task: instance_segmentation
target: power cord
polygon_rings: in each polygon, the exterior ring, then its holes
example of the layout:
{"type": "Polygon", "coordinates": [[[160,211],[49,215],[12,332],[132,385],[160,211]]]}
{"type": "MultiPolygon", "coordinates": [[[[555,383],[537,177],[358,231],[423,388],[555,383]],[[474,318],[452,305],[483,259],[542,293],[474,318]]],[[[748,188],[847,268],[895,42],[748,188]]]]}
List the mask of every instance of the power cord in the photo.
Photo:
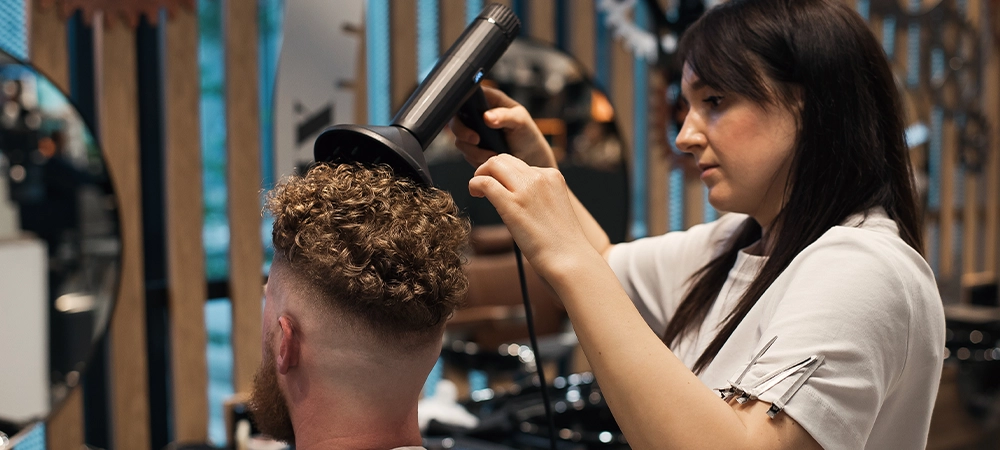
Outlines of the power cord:
{"type": "Polygon", "coordinates": [[[534,355],[534,360],[540,384],[542,398],[545,412],[548,424],[548,430],[550,445],[550,450],[556,450],[556,434],[554,424],[554,418],[552,413],[548,390],[535,330],[532,309],[529,300],[526,278],[521,251],[515,241],[514,250],[516,258],[524,307],[531,348],[534,355]]]}

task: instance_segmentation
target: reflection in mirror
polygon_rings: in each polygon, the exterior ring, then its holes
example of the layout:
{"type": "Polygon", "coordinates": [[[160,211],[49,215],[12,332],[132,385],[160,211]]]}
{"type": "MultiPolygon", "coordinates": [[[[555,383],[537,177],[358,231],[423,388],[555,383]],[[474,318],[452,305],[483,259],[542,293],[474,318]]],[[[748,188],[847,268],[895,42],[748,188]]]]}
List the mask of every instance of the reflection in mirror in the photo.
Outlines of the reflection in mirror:
{"type": "Polygon", "coordinates": [[[121,249],[116,201],[100,151],[92,133],[65,95],[34,68],[0,51],[0,348],[4,369],[0,371],[0,431],[12,434],[30,423],[47,417],[79,382],[90,350],[107,327],[118,282],[121,249]]]}

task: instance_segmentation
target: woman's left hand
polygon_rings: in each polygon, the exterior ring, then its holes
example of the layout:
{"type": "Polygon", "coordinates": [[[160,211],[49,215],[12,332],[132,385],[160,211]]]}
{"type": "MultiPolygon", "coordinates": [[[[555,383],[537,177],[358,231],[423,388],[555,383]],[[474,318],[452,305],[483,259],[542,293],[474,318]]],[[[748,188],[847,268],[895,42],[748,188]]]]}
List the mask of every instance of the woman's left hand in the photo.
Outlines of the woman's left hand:
{"type": "Polygon", "coordinates": [[[477,169],[469,184],[470,193],[476,197],[486,197],[495,207],[529,262],[542,277],[548,280],[566,270],[572,270],[568,265],[579,261],[578,256],[593,256],[604,261],[589,242],[575,214],[565,180],[558,169],[532,167],[515,157],[505,154],[501,154],[491,158],[477,169]]]}

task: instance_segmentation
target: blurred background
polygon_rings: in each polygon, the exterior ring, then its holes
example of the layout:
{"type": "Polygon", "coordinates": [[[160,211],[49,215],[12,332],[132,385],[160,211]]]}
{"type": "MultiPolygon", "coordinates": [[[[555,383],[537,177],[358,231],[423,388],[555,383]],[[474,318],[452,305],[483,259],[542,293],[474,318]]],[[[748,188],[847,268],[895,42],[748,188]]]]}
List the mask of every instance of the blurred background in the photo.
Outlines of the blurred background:
{"type": "MultiPolygon", "coordinates": [[[[467,0],[0,0],[0,351],[7,369],[0,376],[0,430],[15,438],[17,449],[156,449],[194,445],[235,448],[246,433],[244,400],[259,359],[261,290],[271,259],[269,218],[261,216],[261,191],[312,162],[312,141],[328,125],[347,122],[386,124],[437,60],[488,1],[467,0]]],[[[907,137],[921,195],[928,260],[937,275],[948,318],[947,358],[928,448],[1000,448],[1000,314],[997,289],[1000,242],[1000,0],[846,0],[870,25],[892,62],[906,107],[907,137]]],[[[692,161],[674,148],[679,71],[672,55],[682,31],[716,0],[505,0],[522,21],[522,34],[485,80],[527,106],[554,148],[568,183],[616,242],[683,229],[717,219],[692,161]]],[[[451,320],[441,361],[432,373],[424,396],[434,396],[440,379],[455,384],[459,401],[480,418],[504,410],[510,427],[483,431],[478,438],[509,448],[537,448],[539,416],[527,398],[536,368],[527,340],[510,240],[491,205],[466,193],[472,169],[457,153],[446,129],[426,153],[435,183],[452,193],[474,223],[469,305],[451,320]]],[[[540,280],[531,275],[529,285],[555,399],[563,404],[558,423],[567,448],[626,448],[563,315],[540,280]]],[[[428,448],[447,448],[440,439],[427,441],[428,448]]],[[[445,425],[427,435],[454,433],[445,425]]]]}

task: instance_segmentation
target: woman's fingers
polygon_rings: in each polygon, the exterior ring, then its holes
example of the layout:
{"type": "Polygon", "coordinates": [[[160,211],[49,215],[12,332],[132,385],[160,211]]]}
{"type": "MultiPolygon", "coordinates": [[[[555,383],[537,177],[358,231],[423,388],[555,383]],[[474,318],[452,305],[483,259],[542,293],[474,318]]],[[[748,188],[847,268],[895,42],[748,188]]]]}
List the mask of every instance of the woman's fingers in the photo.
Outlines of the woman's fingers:
{"type": "Polygon", "coordinates": [[[478,145],[479,141],[478,133],[473,130],[460,121],[457,117],[453,117],[449,122],[449,126],[456,138],[456,142],[466,142],[474,146],[478,145]]]}

